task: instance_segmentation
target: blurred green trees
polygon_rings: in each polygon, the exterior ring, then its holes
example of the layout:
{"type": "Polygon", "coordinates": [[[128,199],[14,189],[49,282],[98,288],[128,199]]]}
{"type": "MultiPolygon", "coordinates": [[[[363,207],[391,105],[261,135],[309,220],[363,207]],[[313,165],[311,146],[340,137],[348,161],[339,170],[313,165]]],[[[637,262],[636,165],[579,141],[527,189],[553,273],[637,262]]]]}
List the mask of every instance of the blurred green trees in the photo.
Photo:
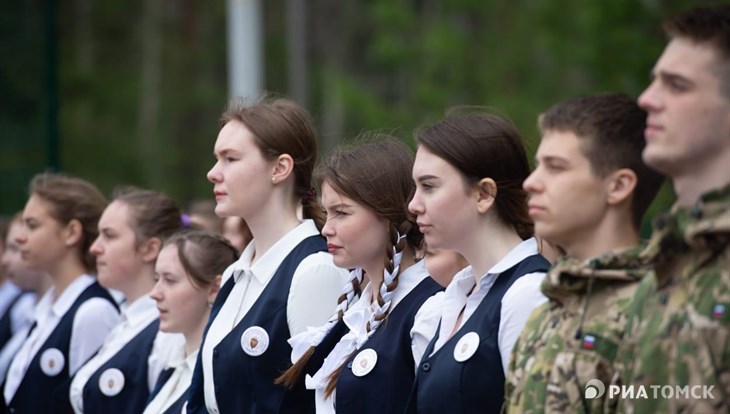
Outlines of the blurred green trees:
{"type": "MultiPolygon", "coordinates": [[[[664,16],[698,3],[690,0],[615,0],[598,2],[519,0],[304,0],[306,75],[303,85],[288,85],[290,63],[287,59],[287,32],[292,22],[287,19],[288,0],[266,0],[264,6],[266,89],[285,95],[292,90],[306,90],[307,102],[302,102],[314,115],[323,138],[323,151],[363,130],[377,129],[391,132],[410,142],[414,127],[439,119],[453,105],[484,105],[510,117],[525,135],[531,152],[537,147],[536,116],[551,104],[573,95],[616,90],[636,96],[648,82],[648,73],[666,42],[659,26],[664,16]]],[[[92,180],[108,193],[116,184],[134,184],[165,191],[182,202],[212,196],[205,174],[213,162],[212,148],[218,129],[218,117],[227,100],[225,1],[163,0],[158,1],[74,0],[58,3],[58,21],[61,169],[92,180]]],[[[25,181],[34,173],[44,169],[43,104],[43,41],[33,36],[44,7],[37,0],[0,5],[0,91],[5,98],[0,116],[0,175],[2,179],[2,213],[9,213],[23,205],[25,181]],[[24,70],[22,62],[32,62],[34,70],[24,70]]],[[[665,191],[660,205],[666,206],[671,196],[665,191]]]]}

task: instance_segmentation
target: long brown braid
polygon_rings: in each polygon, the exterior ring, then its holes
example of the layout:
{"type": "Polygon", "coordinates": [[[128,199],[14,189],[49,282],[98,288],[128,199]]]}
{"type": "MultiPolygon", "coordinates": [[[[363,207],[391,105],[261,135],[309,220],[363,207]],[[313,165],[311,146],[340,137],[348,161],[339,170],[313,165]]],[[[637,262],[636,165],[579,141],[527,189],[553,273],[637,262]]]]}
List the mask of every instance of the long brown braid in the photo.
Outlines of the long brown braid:
{"type": "MultiPolygon", "coordinates": [[[[344,146],[337,148],[317,170],[315,174],[315,181],[321,186],[325,182],[338,192],[371,209],[375,214],[391,223],[403,223],[397,226],[392,225],[389,231],[390,243],[385,252],[385,271],[390,274],[395,268],[393,246],[398,253],[409,247],[414,249],[421,246],[423,236],[415,225],[415,218],[407,211],[407,204],[415,189],[411,176],[414,156],[408,147],[394,138],[379,135],[375,140],[363,141],[357,146],[344,146]],[[405,237],[399,242],[399,233],[405,237]]],[[[291,388],[301,381],[304,368],[314,352],[314,345],[302,355],[293,366],[277,379],[275,383],[282,383],[291,388]]],[[[351,276],[349,289],[343,289],[343,293],[339,298],[335,317],[331,318],[330,322],[340,320],[349,306],[361,293],[360,285],[361,281],[351,276]],[[347,290],[351,290],[352,294],[348,295],[347,290]]],[[[386,287],[386,291],[392,292],[397,286],[397,275],[386,287]]],[[[337,381],[335,376],[328,387],[327,395],[331,394],[337,381]]],[[[381,307],[386,303],[379,291],[377,297],[378,303],[381,307]]],[[[387,311],[378,316],[378,322],[386,320],[387,311]]],[[[340,367],[333,374],[339,374],[340,367]]]]}

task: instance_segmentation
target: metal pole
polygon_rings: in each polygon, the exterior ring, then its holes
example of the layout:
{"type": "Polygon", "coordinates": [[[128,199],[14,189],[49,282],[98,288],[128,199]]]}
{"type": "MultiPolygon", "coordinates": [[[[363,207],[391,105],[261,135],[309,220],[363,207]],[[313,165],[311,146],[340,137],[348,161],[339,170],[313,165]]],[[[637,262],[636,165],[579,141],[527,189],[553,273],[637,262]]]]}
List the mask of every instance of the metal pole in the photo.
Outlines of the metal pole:
{"type": "Polygon", "coordinates": [[[47,164],[49,168],[55,171],[60,170],[60,142],[58,124],[58,108],[59,104],[58,93],[58,50],[57,21],[58,7],[57,0],[44,0],[44,36],[45,40],[44,44],[45,54],[45,105],[44,109],[46,124],[46,133],[48,149],[47,156],[47,164]]]}
{"type": "Polygon", "coordinates": [[[228,0],[228,27],[229,97],[239,96],[252,99],[259,95],[263,88],[263,62],[262,9],[260,0],[228,0]]]}

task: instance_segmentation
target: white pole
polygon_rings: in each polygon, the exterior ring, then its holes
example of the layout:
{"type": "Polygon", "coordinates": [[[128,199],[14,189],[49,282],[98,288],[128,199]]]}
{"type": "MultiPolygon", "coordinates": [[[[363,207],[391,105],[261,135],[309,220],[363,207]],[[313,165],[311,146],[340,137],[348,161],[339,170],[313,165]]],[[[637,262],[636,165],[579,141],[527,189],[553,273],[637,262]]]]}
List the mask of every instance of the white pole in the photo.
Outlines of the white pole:
{"type": "Polygon", "coordinates": [[[228,61],[229,97],[235,97],[239,96],[250,99],[257,97],[263,89],[263,60],[262,9],[260,0],[228,0],[228,61]]]}

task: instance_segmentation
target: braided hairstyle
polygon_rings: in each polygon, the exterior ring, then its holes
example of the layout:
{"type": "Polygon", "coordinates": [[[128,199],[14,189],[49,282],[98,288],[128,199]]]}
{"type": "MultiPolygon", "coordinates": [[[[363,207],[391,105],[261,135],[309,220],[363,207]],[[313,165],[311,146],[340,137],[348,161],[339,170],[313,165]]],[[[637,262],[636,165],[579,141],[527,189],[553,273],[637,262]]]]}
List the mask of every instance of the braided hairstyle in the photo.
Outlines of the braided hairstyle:
{"type": "MultiPolygon", "coordinates": [[[[369,139],[360,138],[359,143],[353,146],[343,146],[336,149],[314,174],[319,187],[326,183],[337,192],[370,209],[379,217],[390,223],[389,232],[390,243],[384,247],[383,255],[384,265],[384,280],[377,292],[373,315],[367,326],[369,334],[374,333],[391,311],[390,298],[397,287],[401,256],[406,249],[414,250],[421,247],[423,237],[415,223],[415,217],[408,212],[407,205],[416,188],[411,176],[414,159],[412,151],[404,144],[392,137],[380,135],[369,139]]],[[[350,274],[350,278],[339,297],[336,312],[328,323],[327,329],[331,329],[347,310],[361,295],[362,269],[355,269],[350,274]]],[[[275,381],[292,388],[301,380],[301,375],[316,346],[316,344],[307,350],[292,367],[275,381]]],[[[342,365],[330,377],[325,393],[328,397],[335,388],[342,365]]]]}

